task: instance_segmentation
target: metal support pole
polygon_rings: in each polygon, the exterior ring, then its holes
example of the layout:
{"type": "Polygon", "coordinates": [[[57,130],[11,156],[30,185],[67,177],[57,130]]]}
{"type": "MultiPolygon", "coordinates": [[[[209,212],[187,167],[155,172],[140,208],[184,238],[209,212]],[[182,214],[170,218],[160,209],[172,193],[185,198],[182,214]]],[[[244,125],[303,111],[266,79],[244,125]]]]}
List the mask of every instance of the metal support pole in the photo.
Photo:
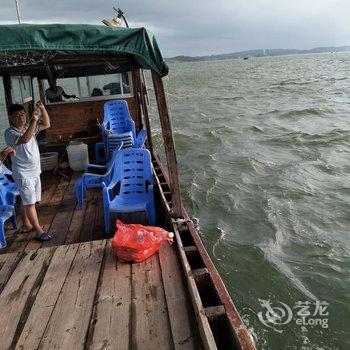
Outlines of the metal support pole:
{"type": "Polygon", "coordinates": [[[17,13],[18,23],[21,24],[21,20],[19,6],[18,0],[15,0],[16,9],[17,13]]]}

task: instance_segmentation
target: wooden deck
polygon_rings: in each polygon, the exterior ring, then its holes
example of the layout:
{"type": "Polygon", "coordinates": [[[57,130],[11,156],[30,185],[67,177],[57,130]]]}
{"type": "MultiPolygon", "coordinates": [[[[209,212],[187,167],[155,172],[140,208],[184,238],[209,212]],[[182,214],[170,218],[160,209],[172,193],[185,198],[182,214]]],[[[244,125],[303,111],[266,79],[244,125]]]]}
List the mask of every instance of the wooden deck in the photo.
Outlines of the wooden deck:
{"type": "Polygon", "coordinates": [[[1,250],[0,261],[0,308],[2,312],[0,324],[1,349],[171,349],[201,349],[201,345],[186,282],[175,246],[163,245],[158,253],[142,264],[128,264],[117,262],[113,254],[110,241],[103,238],[102,205],[99,190],[90,192],[85,210],[78,210],[74,195],[74,181],[51,177],[43,179],[44,188],[42,202],[38,208],[40,220],[53,236],[52,240],[41,244],[33,240],[34,233],[23,234],[13,231],[7,231],[8,248],[1,250]]]}
{"type": "MultiPolygon", "coordinates": [[[[35,250],[39,248],[82,242],[105,238],[103,220],[103,213],[101,195],[101,190],[88,190],[87,203],[83,211],[76,206],[74,187],[74,183],[79,174],[74,174],[71,180],[67,180],[57,175],[49,174],[42,175],[42,201],[37,207],[40,223],[44,225],[44,229],[52,235],[53,239],[44,243],[41,243],[34,240],[35,232],[25,233],[20,233],[19,230],[6,230],[7,247],[0,250],[0,254],[14,252],[35,250]]],[[[17,220],[18,226],[21,227],[21,216],[18,215],[17,220]]]]}

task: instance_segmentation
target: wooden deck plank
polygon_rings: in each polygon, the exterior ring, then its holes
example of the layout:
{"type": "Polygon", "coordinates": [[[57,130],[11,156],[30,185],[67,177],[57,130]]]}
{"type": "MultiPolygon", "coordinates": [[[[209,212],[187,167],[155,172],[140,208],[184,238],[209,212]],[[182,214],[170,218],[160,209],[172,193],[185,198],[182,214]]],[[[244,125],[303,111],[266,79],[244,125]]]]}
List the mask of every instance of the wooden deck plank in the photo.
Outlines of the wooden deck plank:
{"type": "Polygon", "coordinates": [[[52,174],[42,174],[41,178],[42,180],[42,197],[39,206],[40,207],[47,205],[50,201],[55,192],[56,189],[59,184],[60,180],[60,178],[59,177],[52,174]]]}
{"type": "Polygon", "coordinates": [[[97,283],[103,258],[106,241],[95,241],[80,244],[76,255],[50,319],[39,347],[45,349],[83,349],[88,331],[95,295],[97,283]]]}
{"type": "Polygon", "coordinates": [[[37,349],[38,347],[59,295],[79,246],[79,244],[61,246],[57,248],[52,258],[36,298],[18,341],[15,348],[24,349],[37,349]]]}
{"type": "MultiPolygon", "coordinates": [[[[24,251],[28,243],[34,238],[35,234],[34,232],[24,233],[20,233],[19,230],[22,225],[22,214],[18,212],[17,219],[18,230],[11,230],[10,232],[6,232],[8,247],[0,251],[0,254],[16,252],[16,251],[24,251]]],[[[41,203],[37,207],[39,217],[46,217],[46,213],[43,213],[45,207],[49,202],[53,196],[54,192],[58,185],[58,179],[52,175],[51,180],[46,180],[43,189],[42,199],[41,203]]],[[[37,247],[33,247],[32,251],[38,248],[37,247]]]]}
{"type": "Polygon", "coordinates": [[[65,244],[69,244],[77,242],[81,241],[80,240],[80,234],[82,226],[84,221],[86,207],[85,205],[84,209],[80,209],[78,208],[80,207],[76,206],[72,217],[66,237],[65,244]]]}
{"type": "Polygon", "coordinates": [[[80,234],[80,239],[79,237],[80,242],[90,241],[92,240],[95,229],[95,220],[97,204],[97,198],[93,195],[91,193],[91,199],[87,200],[86,207],[86,209],[84,219],[81,229],[80,234]]]}
{"type": "Polygon", "coordinates": [[[165,243],[160,248],[159,253],[159,257],[166,300],[175,350],[182,350],[199,349],[202,347],[198,342],[199,335],[197,329],[191,325],[195,324],[195,316],[191,314],[190,297],[187,291],[186,282],[183,275],[180,263],[176,255],[175,247],[165,243]]]}
{"type": "Polygon", "coordinates": [[[4,254],[0,255],[0,293],[1,293],[7,282],[23,256],[23,252],[16,252],[18,253],[8,254],[4,254]]]}
{"type": "Polygon", "coordinates": [[[131,341],[131,349],[151,350],[158,349],[173,349],[173,342],[165,299],[159,263],[158,254],[155,254],[144,262],[132,265],[132,302],[131,306],[132,310],[131,321],[132,328],[131,341]]]}
{"type": "MultiPolygon", "coordinates": [[[[46,232],[50,232],[50,228],[54,218],[57,212],[59,205],[61,202],[69,183],[65,178],[61,178],[58,185],[55,190],[54,193],[47,204],[42,207],[39,213],[39,222],[43,225],[46,232]]],[[[34,231],[30,236],[30,240],[25,248],[27,251],[34,250],[38,249],[42,247],[42,243],[38,241],[34,240],[35,235],[34,231]]]]}
{"type": "Polygon", "coordinates": [[[49,231],[52,239],[43,243],[42,246],[45,247],[60,245],[64,244],[69,227],[76,204],[74,185],[75,187],[75,180],[79,177],[79,173],[74,173],[70,182],[64,193],[62,200],[59,205],[56,214],[53,219],[49,231]]]}
{"type": "Polygon", "coordinates": [[[104,225],[103,203],[102,194],[102,190],[100,189],[96,189],[96,194],[95,194],[97,201],[96,211],[95,220],[95,229],[93,235],[93,239],[102,239],[106,238],[105,230],[104,225]]]}
{"type": "Polygon", "coordinates": [[[88,340],[86,348],[93,349],[112,349],[125,350],[129,349],[130,323],[131,284],[131,265],[126,263],[116,262],[110,240],[106,247],[106,254],[105,262],[100,280],[100,286],[98,290],[93,314],[91,322],[88,340]]]}
{"type": "Polygon", "coordinates": [[[53,249],[47,249],[36,252],[34,251],[23,257],[0,295],[0,308],[1,312],[0,323],[0,329],[1,347],[4,349],[13,348],[21,332],[24,323],[43,279],[54,251],[53,249]]]}

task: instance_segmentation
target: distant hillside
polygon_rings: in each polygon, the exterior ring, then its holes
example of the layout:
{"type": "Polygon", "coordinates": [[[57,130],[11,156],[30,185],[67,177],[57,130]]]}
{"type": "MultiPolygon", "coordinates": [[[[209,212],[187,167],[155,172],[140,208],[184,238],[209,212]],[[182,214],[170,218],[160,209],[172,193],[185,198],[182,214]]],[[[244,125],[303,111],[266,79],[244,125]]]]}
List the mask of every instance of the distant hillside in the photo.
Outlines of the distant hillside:
{"type": "Polygon", "coordinates": [[[249,50],[231,53],[225,54],[202,56],[178,56],[166,59],[167,62],[189,62],[200,61],[219,60],[240,58],[249,57],[279,56],[282,55],[303,54],[314,53],[320,53],[339,52],[350,51],[350,46],[342,46],[340,47],[318,47],[307,50],[289,49],[261,49],[249,50]]]}

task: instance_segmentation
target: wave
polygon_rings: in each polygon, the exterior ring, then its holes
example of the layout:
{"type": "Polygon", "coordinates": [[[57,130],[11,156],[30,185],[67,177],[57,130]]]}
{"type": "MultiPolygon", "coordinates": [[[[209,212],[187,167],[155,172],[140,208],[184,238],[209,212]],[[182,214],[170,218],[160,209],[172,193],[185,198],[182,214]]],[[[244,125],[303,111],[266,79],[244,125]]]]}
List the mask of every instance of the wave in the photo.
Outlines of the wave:
{"type": "Polygon", "coordinates": [[[225,97],[222,96],[218,97],[210,97],[209,100],[222,101],[233,101],[246,100],[246,98],[242,96],[231,96],[225,97]]]}
{"type": "Polygon", "coordinates": [[[260,245],[260,249],[264,252],[265,257],[269,261],[285,276],[289,279],[294,286],[308,298],[312,300],[316,300],[318,299],[302,282],[293,272],[284,259],[284,248],[287,247],[291,240],[291,235],[284,229],[286,219],[282,217],[282,209],[279,203],[271,198],[268,198],[266,212],[268,221],[272,224],[275,229],[275,237],[267,242],[260,245]]]}
{"type": "Polygon", "coordinates": [[[277,83],[270,85],[273,86],[280,86],[297,85],[309,85],[315,83],[312,81],[304,81],[292,79],[287,79],[289,80],[284,80],[277,83]]]}
{"type": "Polygon", "coordinates": [[[321,116],[335,112],[334,110],[327,108],[305,108],[303,109],[291,110],[280,114],[279,117],[284,118],[296,117],[311,116],[321,116]]]}
{"type": "Polygon", "coordinates": [[[257,132],[264,132],[263,128],[262,128],[258,126],[254,125],[248,128],[251,130],[257,132]]]}
{"type": "Polygon", "coordinates": [[[325,145],[330,146],[332,143],[347,142],[350,140],[350,130],[343,130],[335,129],[326,133],[318,134],[311,134],[299,131],[291,132],[280,135],[276,137],[261,141],[261,143],[266,144],[287,144],[289,143],[295,146],[300,145],[315,145],[313,146],[321,145],[325,145]]]}

